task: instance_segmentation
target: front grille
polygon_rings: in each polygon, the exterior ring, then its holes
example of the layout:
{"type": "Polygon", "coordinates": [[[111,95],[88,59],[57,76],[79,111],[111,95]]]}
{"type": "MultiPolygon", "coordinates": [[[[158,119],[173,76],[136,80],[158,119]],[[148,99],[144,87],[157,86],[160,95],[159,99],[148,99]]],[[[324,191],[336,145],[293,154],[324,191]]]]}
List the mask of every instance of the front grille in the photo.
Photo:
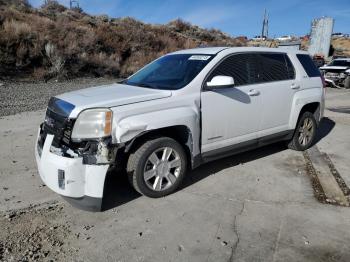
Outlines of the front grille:
{"type": "Polygon", "coordinates": [[[340,74],[338,73],[329,72],[325,74],[327,75],[325,76],[330,77],[340,77],[340,74]]]}
{"type": "Polygon", "coordinates": [[[53,140],[52,145],[56,147],[61,147],[61,144],[69,146],[71,137],[71,133],[73,126],[73,120],[69,119],[70,114],[75,107],[75,106],[63,100],[59,99],[55,97],[52,97],[49,102],[49,104],[46,113],[45,120],[43,124],[42,129],[43,137],[46,137],[47,134],[51,134],[55,136],[53,140]]]}
{"type": "Polygon", "coordinates": [[[54,112],[48,108],[46,112],[45,120],[43,126],[43,132],[47,134],[51,134],[54,135],[53,143],[52,145],[56,147],[59,147],[64,136],[64,133],[68,118],[65,117],[58,114],[54,112]]]}

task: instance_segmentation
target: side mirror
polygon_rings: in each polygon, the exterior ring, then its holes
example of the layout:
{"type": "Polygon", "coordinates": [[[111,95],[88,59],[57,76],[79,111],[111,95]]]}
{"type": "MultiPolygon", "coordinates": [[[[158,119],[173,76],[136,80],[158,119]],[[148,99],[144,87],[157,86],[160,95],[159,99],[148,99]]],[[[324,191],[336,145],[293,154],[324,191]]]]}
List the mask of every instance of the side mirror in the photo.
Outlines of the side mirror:
{"type": "Polygon", "coordinates": [[[224,76],[221,75],[213,77],[211,81],[206,83],[206,86],[209,88],[221,88],[230,87],[234,86],[234,81],[233,77],[228,76],[224,76]]]}

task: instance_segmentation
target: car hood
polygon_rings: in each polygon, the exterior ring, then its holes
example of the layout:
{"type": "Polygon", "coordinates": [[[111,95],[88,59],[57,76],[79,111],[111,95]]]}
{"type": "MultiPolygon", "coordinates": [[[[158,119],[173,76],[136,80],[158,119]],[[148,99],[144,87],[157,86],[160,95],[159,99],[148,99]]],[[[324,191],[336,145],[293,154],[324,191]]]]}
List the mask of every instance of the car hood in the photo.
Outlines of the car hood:
{"type": "Polygon", "coordinates": [[[124,105],[169,97],[172,95],[172,92],[168,90],[160,90],[127,85],[121,84],[109,84],[111,85],[106,85],[83,89],[70,92],[66,93],[56,96],[56,98],[66,101],[75,106],[73,110],[70,114],[70,118],[75,118],[82,110],[90,108],[107,107],[115,107],[124,105]]]}
{"type": "Polygon", "coordinates": [[[337,70],[342,71],[340,70],[345,70],[349,67],[343,66],[323,66],[319,68],[322,70],[337,70]]]}

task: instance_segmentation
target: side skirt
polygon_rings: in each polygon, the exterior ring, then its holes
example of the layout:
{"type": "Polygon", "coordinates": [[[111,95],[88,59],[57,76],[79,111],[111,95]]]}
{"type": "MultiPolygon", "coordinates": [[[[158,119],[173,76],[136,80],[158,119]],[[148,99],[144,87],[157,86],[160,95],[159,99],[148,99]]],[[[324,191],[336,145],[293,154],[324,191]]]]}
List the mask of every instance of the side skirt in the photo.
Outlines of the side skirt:
{"type": "Polygon", "coordinates": [[[237,154],[248,151],[267,145],[280,141],[289,140],[293,137],[294,130],[288,130],[256,139],[251,140],[221,148],[209,151],[202,154],[193,158],[193,169],[197,167],[202,164],[218,159],[237,154]]]}

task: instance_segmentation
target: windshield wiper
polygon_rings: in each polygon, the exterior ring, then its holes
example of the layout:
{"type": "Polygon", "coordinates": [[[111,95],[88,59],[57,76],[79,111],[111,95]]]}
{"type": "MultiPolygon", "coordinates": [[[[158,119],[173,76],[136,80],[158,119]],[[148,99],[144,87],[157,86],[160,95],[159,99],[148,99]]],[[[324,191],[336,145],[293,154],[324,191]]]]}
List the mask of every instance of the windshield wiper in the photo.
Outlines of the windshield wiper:
{"type": "Polygon", "coordinates": [[[149,84],[150,83],[137,83],[125,81],[124,84],[129,85],[141,87],[156,89],[162,89],[158,86],[149,84]]]}
{"type": "Polygon", "coordinates": [[[137,86],[149,88],[156,88],[156,87],[146,83],[137,83],[139,84],[134,84],[137,86]]]}

